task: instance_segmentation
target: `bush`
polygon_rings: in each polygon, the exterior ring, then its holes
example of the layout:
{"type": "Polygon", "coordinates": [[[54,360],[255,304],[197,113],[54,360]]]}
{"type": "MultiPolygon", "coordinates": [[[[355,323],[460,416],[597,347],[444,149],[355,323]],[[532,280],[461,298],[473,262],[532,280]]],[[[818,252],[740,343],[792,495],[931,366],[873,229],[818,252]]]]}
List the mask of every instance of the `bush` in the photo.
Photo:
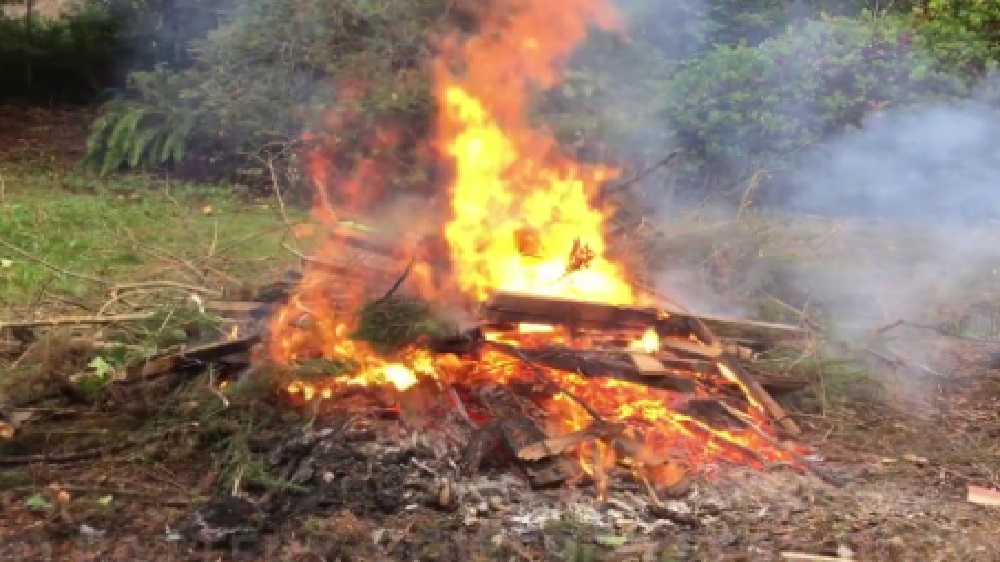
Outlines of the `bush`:
{"type": "Polygon", "coordinates": [[[11,19],[0,16],[0,98],[45,101],[86,101],[114,82],[119,26],[119,22],[103,8],[93,5],[88,5],[53,20],[39,18],[11,19]]]}
{"type": "Polygon", "coordinates": [[[189,46],[191,66],[181,70],[163,68],[150,72],[135,72],[123,99],[107,105],[104,119],[95,124],[87,158],[105,171],[139,165],[156,166],[196,154],[213,156],[200,159],[205,166],[215,166],[217,175],[227,176],[238,166],[245,172],[264,173],[255,157],[288,157],[288,147],[296,143],[309,126],[331,116],[326,113],[337,100],[346,102],[337,110],[350,111],[353,127],[339,130],[338,146],[346,155],[363,142],[364,131],[390,120],[407,124],[406,135],[417,136],[426,128],[431,108],[427,85],[418,64],[427,33],[444,10],[446,0],[275,0],[247,0],[225,15],[223,24],[189,46]],[[168,151],[165,144],[149,145],[160,150],[148,151],[141,147],[165,138],[186,138],[184,150],[168,151]]]}
{"type": "Polygon", "coordinates": [[[996,2],[971,2],[967,0],[928,0],[926,5],[916,10],[916,20],[919,24],[918,35],[921,45],[947,69],[957,71],[974,80],[996,68],[1000,57],[1000,5],[996,2]]]}
{"type": "Polygon", "coordinates": [[[672,125],[676,142],[687,149],[687,178],[708,181],[711,189],[737,184],[761,168],[774,168],[806,146],[847,128],[859,126],[864,116],[874,109],[964,94],[961,82],[935,69],[931,61],[919,55],[912,47],[908,33],[899,18],[857,19],[842,17],[827,17],[791,25],[783,35],[765,41],[758,47],[721,47],[683,67],[674,77],[666,93],[663,112],[672,125]]]}

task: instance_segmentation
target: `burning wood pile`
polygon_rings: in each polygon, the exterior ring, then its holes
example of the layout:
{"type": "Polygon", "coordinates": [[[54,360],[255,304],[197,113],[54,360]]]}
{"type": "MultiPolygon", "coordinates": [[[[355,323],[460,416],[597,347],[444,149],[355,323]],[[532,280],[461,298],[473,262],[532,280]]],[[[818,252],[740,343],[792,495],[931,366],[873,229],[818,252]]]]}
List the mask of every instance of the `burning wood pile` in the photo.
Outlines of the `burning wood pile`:
{"type": "MultiPolygon", "coordinates": [[[[497,0],[469,14],[477,23],[475,36],[455,35],[439,44],[432,76],[437,107],[436,126],[427,147],[448,174],[440,194],[395,217],[399,231],[421,237],[394,236],[384,241],[346,225],[345,216],[379,216],[384,181],[369,162],[345,170],[335,144],[320,144],[308,157],[316,191],[312,234],[320,234],[299,281],[269,323],[264,362],[288,373],[310,373],[287,383],[287,396],[298,404],[327,403],[324,408],[368,412],[388,407],[410,422],[431,430],[446,412],[458,412],[472,433],[463,455],[467,472],[493,460],[502,448],[538,487],[583,480],[594,481],[602,495],[610,476],[623,468],[651,490],[682,487],[687,475],[728,461],[760,467],[776,463],[803,464],[794,446],[784,446],[778,432],[793,438],[799,429],[762,385],[734,358],[752,351],[741,330],[776,339],[803,336],[796,328],[697,317],[674,306],[660,306],[632,282],[634,276],[606,236],[610,211],[600,193],[619,172],[607,166],[581,162],[562,152],[550,132],[528,125],[529,92],[559,83],[561,68],[592,24],[612,31],[620,28],[617,13],[599,0],[566,2],[497,0]],[[405,265],[405,272],[383,297],[369,303],[376,309],[407,291],[429,302],[464,310],[469,329],[401,338],[404,344],[388,351],[357,335],[362,328],[353,313],[405,265]],[[730,331],[725,341],[712,333],[730,331]]],[[[331,123],[345,122],[341,113],[331,123]]]]}
{"type": "MultiPolygon", "coordinates": [[[[518,471],[536,488],[575,482],[595,483],[598,495],[603,497],[610,477],[618,474],[642,483],[652,495],[681,492],[691,476],[731,462],[761,468],[778,464],[807,468],[799,447],[780,441],[799,434],[798,427],[765,387],[787,391],[788,381],[760,379],[745,367],[756,354],[782,342],[800,341],[806,334],[794,326],[699,316],[671,307],[620,305],[499,290],[475,308],[472,328],[409,338],[398,350],[378,352],[365,340],[350,338],[358,332],[357,318],[334,307],[317,309],[318,295],[328,292],[303,293],[304,280],[271,320],[269,360],[294,379],[284,385],[288,398],[299,406],[313,404],[317,411],[369,417],[377,411],[428,431],[460,436],[462,473],[473,474],[485,465],[518,471]],[[457,418],[464,426],[458,431],[448,425],[457,418]]],[[[360,268],[358,277],[391,283],[390,294],[400,288],[402,278],[393,283],[384,270],[360,268]]],[[[378,242],[346,241],[341,232],[339,248],[380,253],[378,242]]],[[[329,262],[311,260],[306,271],[323,271],[341,297],[345,287],[329,276],[329,262]]],[[[388,294],[369,302],[370,306],[391,308],[407,298],[388,294]]]]}

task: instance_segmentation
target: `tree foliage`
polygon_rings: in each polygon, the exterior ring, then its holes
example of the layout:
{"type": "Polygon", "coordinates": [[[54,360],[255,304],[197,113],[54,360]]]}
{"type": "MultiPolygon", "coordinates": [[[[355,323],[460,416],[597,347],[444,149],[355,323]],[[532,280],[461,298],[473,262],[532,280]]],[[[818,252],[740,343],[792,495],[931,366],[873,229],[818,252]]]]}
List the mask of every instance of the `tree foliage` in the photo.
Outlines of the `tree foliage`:
{"type": "Polygon", "coordinates": [[[119,22],[100,6],[88,5],[64,14],[60,19],[50,20],[35,17],[7,18],[0,13],[0,98],[51,101],[81,101],[92,97],[113,80],[117,50],[117,35],[120,29],[119,22]]]}
{"type": "Polygon", "coordinates": [[[758,169],[775,167],[807,146],[848,128],[860,126],[865,116],[875,110],[964,94],[962,82],[936,69],[933,62],[915,49],[900,20],[887,18],[864,21],[843,17],[828,17],[794,24],[783,34],[765,41],[755,48],[722,46],[686,65],[674,76],[663,100],[663,110],[678,144],[689,149],[689,173],[726,185],[747,178],[758,169]]]}
{"type": "MultiPolygon", "coordinates": [[[[962,95],[1000,57],[996,3],[949,0],[912,0],[889,3],[891,14],[873,0],[619,0],[630,24],[625,34],[597,33],[575,55],[564,84],[540,97],[536,117],[551,125],[565,145],[585,157],[650,163],[678,145],[687,151],[684,184],[720,189],[740,184],[760,170],[778,168],[805,147],[862,122],[867,114],[888,107],[962,95]]],[[[118,20],[126,22],[134,70],[121,97],[107,104],[88,145],[88,160],[105,172],[132,167],[186,166],[264,174],[276,158],[289,165],[305,131],[338,131],[331,143],[345,169],[360,160],[393,152],[395,170],[417,169],[416,147],[429,130],[433,106],[424,66],[437,31],[469,28],[459,9],[472,0],[251,0],[101,0],[116,5],[118,20]],[[369,143],[374,129],[393,131],[391,149],[369,143]],[[136,8],[147,7],[150,14],[172,11],[182,14],[158,19],[136,8]],[[154,38],[150,47],[137,50],[138,38],[154,38]]]]}
{"type": "Polygon", "coordinates": [[[948,0],[928,0],[925,6],[919,7],[915,11],[922,46],[949,69],[975,77],[981,77],[989,71],[995,70],[1000,60],[1000,3],[992,1],[948,0]]]}
{"type": "Polygon", "coordinates": [[[157,165],[177,161],[192,152],[212,151],[215,163],[249,165],[245,156],[296,142],[304,131],[323,122],[329,109],[339,101],[352,103],[352,111],[370,123],[395,118],[417,122],[429,115],[429,95],[419,66],[428,31],[444,10],[444,0],[416,0],[404,3],[391,0],[250,0],[241,2],[223,15],[223,23],[187,47],[192,64],[179,70],[165,68],[135,72],[124,97],[105,106],[105,119],[95,124],[87,158],[106,172],[138,164],[157,165]],[[187,138],[183,150],[148,152],[143,146],[169,138],[187,138]],[[108,129],[110,123],[124,123],[126,134],[116,137],[108,129]],[[347,94],[363,90],[366,95],[347,98],[347,94]],[[137,154],[148,154],[154,158],[131,158],[137,154]],[[186,128],[190,122],[197,123],[193,131],[186,128]]]}

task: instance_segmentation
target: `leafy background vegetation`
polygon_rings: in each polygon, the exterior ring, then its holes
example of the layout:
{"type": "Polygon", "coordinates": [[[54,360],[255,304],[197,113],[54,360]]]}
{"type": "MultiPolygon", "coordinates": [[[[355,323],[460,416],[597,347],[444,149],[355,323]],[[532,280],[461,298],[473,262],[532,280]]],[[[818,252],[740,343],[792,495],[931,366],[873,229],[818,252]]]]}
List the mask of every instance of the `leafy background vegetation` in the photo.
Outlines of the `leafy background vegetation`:
{"type": "MultiPolygon", "coordinates": [[[[171,170],[175,176],[266,184],[274,179],[275,166],[292,191],[305,185],[298,168],[302,133],[321,124],[325,109],[350,101],[354,122],[340,152],[345,160],[366,155],[365,131],[392,122],[410,142],[427,133],[433,108],[422,66],[436,33],[465,26],[463,14],[474,3],[439,0],[212,0],[90,0],[55,20],[4,17],[0,23],[0,95],[9,98],[103,102],[104,110],[94,123],[85,161],[105,174],[122,169],[171,170]]],[[[626,37],[597,33],[575,57],[563,86],[547,93],[536,110],[580,156],[617,160],[638,168],[678,146],[687,154],[673,185],[688,194],[716,193],[734,200],[755,180],[780,185],[780,174],[806,147],[861,124],[875,111],[968,96],[995,67],[1000,53],[1000,4],[954,0],[897,1],[885,8],[867,1],[718,0],[622,0],[618,3],[632,22],[626,37]]]]}

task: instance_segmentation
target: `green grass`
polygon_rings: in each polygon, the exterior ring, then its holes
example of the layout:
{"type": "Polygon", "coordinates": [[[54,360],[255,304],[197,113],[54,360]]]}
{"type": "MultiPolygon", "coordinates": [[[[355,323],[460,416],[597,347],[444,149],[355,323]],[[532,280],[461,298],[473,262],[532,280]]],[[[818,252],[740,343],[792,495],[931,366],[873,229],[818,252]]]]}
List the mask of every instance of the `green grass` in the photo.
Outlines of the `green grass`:
{"type": "MultiPolygon", "coordinates": [[[[0,243],[0,306],[27,304],[40,298],[41,291],[83,300],[107,292],[107,286],[81,278],[88,275],[112,282],[131,282],[143,280],[169,280],[219,287],[260,280],[261,275],[291,261],[292,257],[280,247],[287,230],[272,201],[242,201],[234,190],[219,187],[173,183],[160,179],[132,176],[103,179],[72,169],[55,169],[40,163],[0,162],[0,240],[29,253],[30,258],[0,243]]],[[[293,220],[301,219],[301,213],[289,217],[293,220]]]]}

